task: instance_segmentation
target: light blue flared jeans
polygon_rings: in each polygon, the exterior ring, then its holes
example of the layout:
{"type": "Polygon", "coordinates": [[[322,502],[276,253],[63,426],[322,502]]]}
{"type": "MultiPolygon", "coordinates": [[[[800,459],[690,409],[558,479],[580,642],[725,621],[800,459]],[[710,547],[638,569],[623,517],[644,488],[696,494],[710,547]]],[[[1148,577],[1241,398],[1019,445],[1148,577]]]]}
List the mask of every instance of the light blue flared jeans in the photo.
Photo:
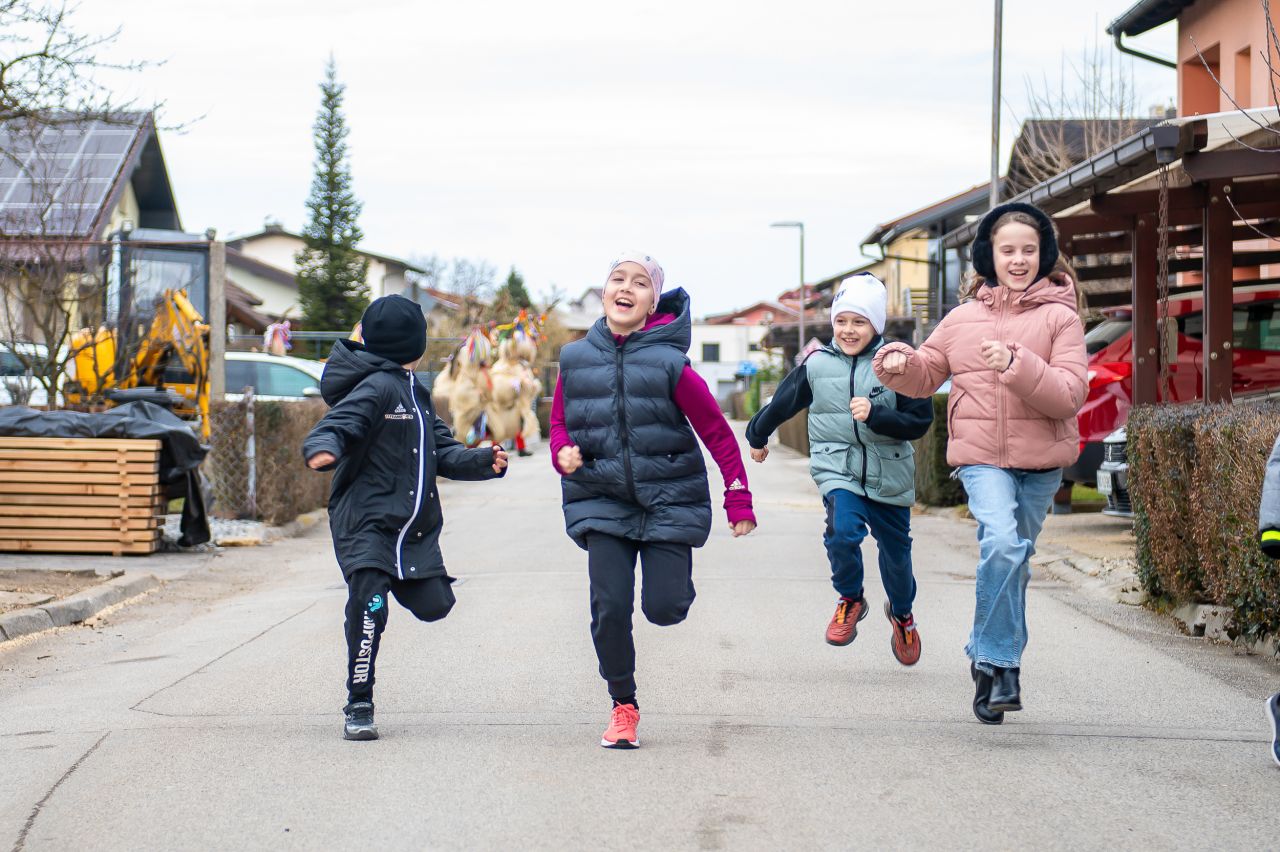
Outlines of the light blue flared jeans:
{"type": "Polygon", "coordinates": [[[964,651],[980,670],[991,674],[993,668],[1019,668],[1028,637],[1025,614],[1027,584],[1030,576],[1030,560],[1035,552],[1035,543],[1062,480],[1062,470],[1023,471],[984,465],[959,467],[958,475],[966,490],[970,512],[977,521],[980,553],[977,569],[976,603],[972,633],[964,651]]]}

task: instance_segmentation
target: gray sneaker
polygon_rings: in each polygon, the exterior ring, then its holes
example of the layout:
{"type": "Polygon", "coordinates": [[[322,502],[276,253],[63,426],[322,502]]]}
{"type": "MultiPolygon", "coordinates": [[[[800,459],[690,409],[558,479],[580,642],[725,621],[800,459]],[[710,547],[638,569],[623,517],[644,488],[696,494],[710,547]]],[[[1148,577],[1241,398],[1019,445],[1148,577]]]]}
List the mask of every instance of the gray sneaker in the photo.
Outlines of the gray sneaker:
{"type": "Polygon", "coordinates": [[[1273,760],[1280,766],[1280,691],[1270,697],[1266,702],[1267,713],[1272,729],[1272,740],[1270,750],[1273,760]]]}
{"type": "Polygon", "coordinates": [[[379,736],[377,727],[374,721],[374,706],[372,702],[364,701],[349,703],[344,709],[345,716],[344,739],[349,740],[376,740],[379,736]]]}

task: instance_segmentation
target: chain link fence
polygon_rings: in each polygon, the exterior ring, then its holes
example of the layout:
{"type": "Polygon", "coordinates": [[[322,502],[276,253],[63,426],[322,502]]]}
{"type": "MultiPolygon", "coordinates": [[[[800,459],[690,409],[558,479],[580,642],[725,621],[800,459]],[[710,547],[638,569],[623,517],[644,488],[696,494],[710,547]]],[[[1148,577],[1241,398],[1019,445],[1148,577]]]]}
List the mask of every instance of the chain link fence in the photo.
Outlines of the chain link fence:
{"type": "Polygon", "coordinates": [[[326,506],[332,475],[309,471],[302,460],[301,447],[306,436],[328,408],[319,400],[257,402],[249,393],[243,400],[212,403],[210,414],[211,428],[210,451],[203,466],[210,485],[211,514],[219,518],[257,520],[276,525],[289,522],[299,515],[326,506]]]}

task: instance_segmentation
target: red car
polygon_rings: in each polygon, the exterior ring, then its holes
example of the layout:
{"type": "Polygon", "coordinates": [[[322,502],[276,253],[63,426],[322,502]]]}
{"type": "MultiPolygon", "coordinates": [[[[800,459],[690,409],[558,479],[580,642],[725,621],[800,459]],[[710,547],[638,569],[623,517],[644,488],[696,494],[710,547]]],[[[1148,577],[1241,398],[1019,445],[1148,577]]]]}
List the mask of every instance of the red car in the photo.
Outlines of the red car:
{"type": "MultiPolygon", "coordinates": [[[[1094,485],[1103,454],[1102,440],[1125,423],[1131,406],[1133,361],[1130,307],[1104,310],[1106,318],[1084,336],[1089,357],[1089,393],[1078,417],[1082,453],[1077,464],[1063,472],[1066,480],[1094,485]]],[[[1280,289],[1271,284],[1235,289],[1233,304],[1233,394],[1240,396],[1280,393],[1280,289]]],[[[1190,294],[1171,297],[1168,317],[1177,324],[1177,360],[1170,373],[1170,402],[1190,402],[1203,399],[1203,357],[1202,353],[1203,297],[1190,294]]]]}

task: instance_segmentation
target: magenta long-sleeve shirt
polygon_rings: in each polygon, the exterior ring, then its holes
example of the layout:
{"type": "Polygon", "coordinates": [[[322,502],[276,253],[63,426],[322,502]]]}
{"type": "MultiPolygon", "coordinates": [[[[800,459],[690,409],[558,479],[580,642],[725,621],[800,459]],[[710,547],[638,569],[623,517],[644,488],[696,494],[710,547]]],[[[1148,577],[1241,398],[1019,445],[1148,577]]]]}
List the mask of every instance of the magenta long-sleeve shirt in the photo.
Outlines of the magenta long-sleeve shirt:
{"type": "MultiPolygon", "coordinates": [[[[719,468],[725,484],[724,507],[731,525],[746,520],[755,523],[752,498],[739,445],[717,402],[703,379],[687,364],[674,390],[673,400],[688,420],[701,441],[707,448],[719,468]]],[[[562,380],[557,380],[550,418],[550,447],[553,466],[564,476],[557,461],[560,448],[574,445],[565,423],[562,380]]],[[[657,317],[647,327],[662,323],[663,318],[657,317]]]]}

